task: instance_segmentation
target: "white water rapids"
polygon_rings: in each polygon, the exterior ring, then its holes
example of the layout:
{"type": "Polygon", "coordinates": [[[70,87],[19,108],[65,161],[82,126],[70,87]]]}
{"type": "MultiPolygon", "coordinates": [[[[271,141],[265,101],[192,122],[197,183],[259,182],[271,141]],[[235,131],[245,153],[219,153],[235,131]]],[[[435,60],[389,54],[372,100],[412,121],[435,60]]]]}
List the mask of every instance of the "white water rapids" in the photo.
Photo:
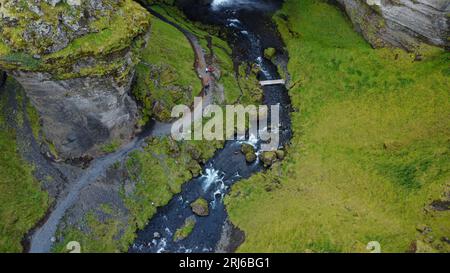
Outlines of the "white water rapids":
{"type": "Polygon", "coordinates": [[[260,0],[214,0],[211,4],[212,9],[215,10],[219,10],[223,8],[228,8],[236,6],[240,6],[242,8],[255,8],[259,7],[261,8],[265,6],[262,2],[264,2],[260,0]]]}

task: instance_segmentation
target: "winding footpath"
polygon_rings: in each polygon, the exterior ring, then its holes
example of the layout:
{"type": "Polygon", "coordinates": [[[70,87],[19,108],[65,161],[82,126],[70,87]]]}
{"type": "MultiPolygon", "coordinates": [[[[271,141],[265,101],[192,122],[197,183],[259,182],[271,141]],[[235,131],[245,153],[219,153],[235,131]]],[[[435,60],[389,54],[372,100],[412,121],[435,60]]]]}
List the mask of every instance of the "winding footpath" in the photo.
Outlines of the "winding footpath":
{"type": "MultiPolygon", "coordinates": [[[[136,138],[126,145],[122,147],[116,152],[97,159],[90,163],[90,167],[74,182],[70,184],[67,195],[58,199],[54,208],[49,214],[45,222],[39,227],[35,229],[31,237],[29,253],[43,253],[50,252],[58,225],[68,209],[74,205],[77,201],[81,190],[95,182],[97,178],[105,174],[106,170],[117,161],[123,160],[132,152],[141,148],[146,138],[136,138]]],[[[203,103],[196,106],[193,113],[202,111],[194,111],[199,107],[205,107],[213,102],[213,92],[204,92],[206,88],[215,86],[214,78],[206,72],[207,64],[204,52],[196,36],[187,30],[177,24],[170,21],[149,8],[148,5],[144,5],[154,16],[173,26],[183,33],[192,46],[195,56],[195,67],[202,83],[203,103]]],[[[173,123],[162,123],[156,122],[152,128],[150,134],[146,137],[170,135],[173,123]]],[[[192,117],[186,117],[194,121],[202,117],[202,115],[195,115],[192,117]]]]}

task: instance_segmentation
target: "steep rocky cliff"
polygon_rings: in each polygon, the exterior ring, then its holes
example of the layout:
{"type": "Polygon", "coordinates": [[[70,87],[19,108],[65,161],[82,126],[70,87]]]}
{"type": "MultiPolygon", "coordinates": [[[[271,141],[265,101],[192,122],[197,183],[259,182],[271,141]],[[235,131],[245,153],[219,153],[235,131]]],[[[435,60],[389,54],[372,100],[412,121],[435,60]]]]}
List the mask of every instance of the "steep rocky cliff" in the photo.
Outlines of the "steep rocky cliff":
{"type": "Polygon", "coordinates": [[[378,47],[389,45],[400,47],[411,51],[415,51],[419,48],[421,43],[425,43],[448,48],[450,47],[449,36],[450,32],[449,28],[450,0],[337,0],[337,2],[343,6],[356,28],[373,46],[378,47]]]}
{"type": "Polygon", "coordinates": [[[135,129],[137,106],[128,94],[134,74],[134,68],[138,60],[140,48],[144,46],[149,36],[150,16],[144,9],[132,0],[36,0],[32,1],[14,0],[0,0],[0,68],[6,71],[20,82],[24,87],[28,96],[41,115],[43,130],[49,142],[54,144],[61,157],[70,158],[98,154],[104,144],[126,142],[133,134],[135,129]]]}

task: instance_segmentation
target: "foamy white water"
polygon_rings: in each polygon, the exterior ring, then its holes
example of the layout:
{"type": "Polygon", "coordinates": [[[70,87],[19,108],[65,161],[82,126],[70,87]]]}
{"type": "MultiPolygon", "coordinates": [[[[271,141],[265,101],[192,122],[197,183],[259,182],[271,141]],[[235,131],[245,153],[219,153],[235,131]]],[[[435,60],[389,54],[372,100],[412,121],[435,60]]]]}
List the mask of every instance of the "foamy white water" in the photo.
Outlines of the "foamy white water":
{"type": "Polygon", "coordinates": [[[221,182],[223,178],[223,176],[220,176],[220,175],[219,171],[212,168],[208,168],[205,170],[205,174],[202,175],[203,179],[204,177],[205,179],[203,183],[203,188],[205,191],[209,189],[212,185],[218,182],[221,182]]]}
{"type": "Polygon", "coordinates": [[[212,9],[215,10],[219,10],[223,8],[227,8],[231,7],[240,6],[244,8],[248,8],[249,7],[253,8],[260,7],[264,7],[264,5],[261,5],[260,1],[256,0],[214,0],[211,4],[212,9]]]}
{"type": "Polygon", "coordinates": [[[234,1],[226,0],[214,0],[211,4],[212,8],[215,10],[219,9],[224,6],[231,4],[229,3],[234,1]]]}
{"type": "Polygon", "coordinates": [[[255,135],[251,133],[250,134],[247,140],[245,135],[243,135],[238,137],[238,143],[241,144],[248,144],[256,148],[259,141],[258,137],[255,135]]]}

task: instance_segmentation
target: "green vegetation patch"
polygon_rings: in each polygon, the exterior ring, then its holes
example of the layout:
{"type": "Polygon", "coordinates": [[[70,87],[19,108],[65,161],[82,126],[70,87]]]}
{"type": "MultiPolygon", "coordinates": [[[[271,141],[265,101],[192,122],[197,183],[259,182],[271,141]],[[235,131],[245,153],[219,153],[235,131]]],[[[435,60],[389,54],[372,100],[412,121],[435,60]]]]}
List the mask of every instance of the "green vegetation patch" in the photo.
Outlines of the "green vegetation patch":
{"type": "Polygon", "coordinates": [[[189,42],[182,32],[179,31],[174,27],[158,19],[154,19],[153,21],[150,39],[148,45],[141,53],[141,61],[137,66],[137,82],[133,92],[135,96],[142,105],[143,117],[143,123],[147,122],[149,118],[153,116],[158,120],[163,121],[167,121],[171,119],[171,110],[175,105],[182,104],[189,106],[193,104],[194,97],[199,95],[202,89],[200,80],[194,68],[195,58],[194,52],[189,42]]]}
{"type": "Polygon", "coordinates": [[[174,7],[160,4],[153,6],[153,9],[170,20],[178,24],[192,33],[197,36],[203,48],[210,52],[207,57],[213,59],[220,69],[220,77],[219,82],[224,88],[224,95],[226,104],[234,104],[239,102],[243,104],[254,104],[260,102],[262,91],[259,86],[256,77],[256,71],[253,66],[245,64],[240,64],[240,68],[236,69],[232,59],[232,50],[228,44],[219,34],[219,28],[205,25],[199,22],[193,22],[187,19],[181,11],[174,7]],[[258,96],[253,96],[256,92],[258,96]]]}
{"type": "MultiPolygon", "coordinates": [[[[33,176],[33,168],[22,159],[17,151],[17,146],[15,138],[15,134],[6,124],[3,111],[0,111],[0,194],[0,252],[22,252],[22,247],[21,242],[27,232],[43,217],[49,206],[49,197],[40,187],[38,182],[33,176]]],[[[0,109],[3,110],[6,100],[4,92],[0,97],[0,109]]],[[[6,84],[6,88],[13,88],[10,86],[16,83],[9,78],[6,84]]]]}
{"type": "Polygon", "coordinates": [[[194,216],[190,216],[192,217],[187,218],[184,223],[183,226],[176,230],[176,231],[173,238],[175,242],[183,240],[187,238],[192,232],[195,226],[196,222],[196,220],[194,216]]]}
{"type": "Polygon", "coordinates": [[[235,185],[230,196],[226,198],[226,204],[232,221],[246,233],[246,241],[238,250],[244,252],[366,252],[369,241],[380,241],[382,252],[398,252],[430,250],[448,252],[450,247],[444,240],[450,233],[450,211],[429,209],[432,200],[440,200],[448,188],[450,159],[449,135],[450,131],[450,102],[448,69],[450,55],[442,50],[429,48],[423,61],[414,61],[415,56],[397,49],[374,49],[353,30],[351,24],[339,9],[322,1],[310,0],[288,0],[275,18],[288,49],[290,57],[289,70],[293,78],[290,93],[296,111],[291,115],[295,135],[284,162],[275,164],[270,171],[235,185]],[[418,225],[427,225],[427,232],[417,230],[418,225]]]}
{"type": "MultiPolygon", "coordinates": [[[[98,11],[98,14],[91,14],[93,20],[90,24],[88,34],[78,37],[74,37],[66,47],[58,51],[51,53],[46,52],[51,47],[60,42],[56,32],[41,36],[37,33],[31,34],[27,32],[39,27],[32,25],[37,22],[45,25],[51,30],[59,30],[59,17],[70,18],[74,20],[80,20],[81,10],[86,7],[77,8],[69,7],[64,1],[53,7],[45,2],[39,3],[39,7],[42,12],[42,16],[32,12],[26,1],[21,1],[13,7],[7,7],[14,18],[18,18],[18,26],[11,26],[5,25],[2,29],[3,34],[0,44],[0,66],[10,70],[45,71],[60,75],[64,78],[71,78],[79,76],[99,76],[115,71],[126,65],[123,59],[119,68],[105,61],[97,63],[89,68],[80,68],[84,71],[77,71],[72,66],[84,58],[94,57],[99,62],[102,58],[106,58],[110,61],[115,58],[110,55],[133,46],[136,38],[143,35],[149,27],[151,17],[146,10],[132,0],[125,0],[118,3],[102,3],[110,7],[102,12],[98,11]],[[25,40],[25,35],[33,37],[25,40]]],[[[58,31],[67,32],[71,39],[71,30],[64,28],[58,31]]]]}
{"type": "Polygon", "coordinates": [[[127,230],[125,224],[120,219],[124,216],[120,214],[117,209],[113,208],[108,205],[104,204],[96,212],[92,211],[88,212],[84,217],[82,225],[85,230],[73,227],[69,227],[63,231],[63,233],[58,236],[63,236],[64,240],[55,245],[54,251],[64,253],[71,251],[67,248],[67,244],[72,241],[80,242],[82,253],[118,253],[120,250],[125,251],[129,248],[129,244],[134,238],[134,232],[127,230]],[[102,214],[104,216],[102,220],[99,219],[98,214],[102,214]],[[120,241],[118,238],[120,233],[120,241]]]}
{"type": "Polygon", "coordinates": [[[104,144],[100,149],[103,153],[113,153],[119,149],[121,144],[119,140],[113,140],[112,142],[104,144]]]}
{"type": "Polygon", "coordinates": [[[221,148],[224,144],[218,141],[206,144],[205,142],[199,141],[176,142],[168,138],[159,139],[155,138],[150,143],[149,147],[143,152],[138,152],[131,155],[127,165],[128,170],[133,180],[137,182],[135,191],[131,194],[125,197],[125,201],[129,210],[134,217],[138,228],[143,228],[147,222],[153,215],[158,207],[166,205],[174,195],[180,192],[183,183],[200,174],[201,168],[200,163],[205,163],[207,159],[212,157],[216,149],[221,148]]]}
{"type": "Polygon", "coordinates": [[[149,26],[150,21],[150,17],[146,10],[132,0],[125,0],[119,11],[115,12],[110,18],[101,18],[101,23],[94,24],[95,29],[99,32],[85,35],[75,40],[67,47],[57,52],[50,54],[44,58],[48,61],[55,61],[68,58],[77,59],[84,56],[91,56],[104,55],[121,50],[130,46],[133,39],[141,33],[145,32],[149,26]]]}

